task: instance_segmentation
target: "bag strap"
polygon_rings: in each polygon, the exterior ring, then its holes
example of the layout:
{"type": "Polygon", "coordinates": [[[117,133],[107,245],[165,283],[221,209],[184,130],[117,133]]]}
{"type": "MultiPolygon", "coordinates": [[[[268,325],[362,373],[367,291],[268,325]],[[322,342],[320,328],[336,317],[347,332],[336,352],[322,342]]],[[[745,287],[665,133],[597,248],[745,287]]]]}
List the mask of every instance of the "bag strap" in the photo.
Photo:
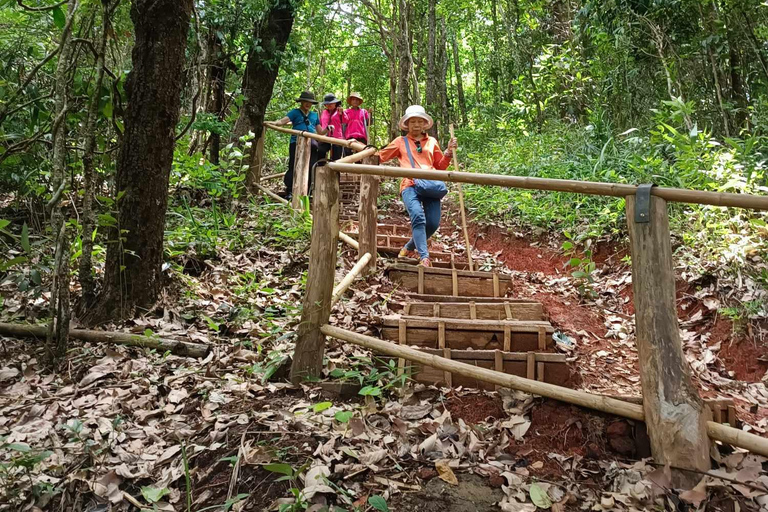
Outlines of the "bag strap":
{"type": "Polygon", "coordinates": [[[416,169],[416,167],[412,153],[410,146],[410,143],[407,137],[408,136],[402,136],[406,149],[409,160],[412,168],[416,169]]]}
{"type": "Polygon", "coordinates": [[[366,137],[366,141],[370,140],[369,139],[368,126],[368,114],[367,110],[363,109],[362,108],[363,120],[364,128],[366,137]]]}

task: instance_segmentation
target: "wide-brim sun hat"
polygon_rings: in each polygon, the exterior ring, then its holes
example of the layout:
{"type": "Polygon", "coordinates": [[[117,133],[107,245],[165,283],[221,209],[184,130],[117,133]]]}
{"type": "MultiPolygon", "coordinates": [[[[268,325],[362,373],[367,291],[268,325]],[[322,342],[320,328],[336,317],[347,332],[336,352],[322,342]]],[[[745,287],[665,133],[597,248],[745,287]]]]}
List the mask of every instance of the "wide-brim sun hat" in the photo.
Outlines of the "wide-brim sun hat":
{"type": "Polygon", "coordinates": [[[346,99],[348,103],[350,99],[353,98],[359,99],[362,102],[360,103],[364,102],[364,100],[360,94],[359,92],[353,92],[349,94],[347,98],[346,99]]]}
{"type": "Polygon", "coordinates": [[[434,122],[431,116],[427,114],[423,106],[417,105],[411,105],[406,109],[405,113],[402,117],[399,122],[399,126],[401,130],[407,131],[408,129],[407,123],[411,118],[418,117],[424,119],[427,123],[426,129],[428,130],[433,127],[434,122]]]}
{"type": "Polygon", "coordinates": [[[334,93],[329,93],[324,96],[323,103],[322,101],[323,105],[338,104],[342,102],[341,100],[336,97],[334,93]]]}
{"type": "Polygon", "coordinates": [[[300,95],[295,101],[300,102],[309,102],[313,104],[317,104],[318,102],[315,97],[313,93],[308,91],[303,91],[300,95]]]}

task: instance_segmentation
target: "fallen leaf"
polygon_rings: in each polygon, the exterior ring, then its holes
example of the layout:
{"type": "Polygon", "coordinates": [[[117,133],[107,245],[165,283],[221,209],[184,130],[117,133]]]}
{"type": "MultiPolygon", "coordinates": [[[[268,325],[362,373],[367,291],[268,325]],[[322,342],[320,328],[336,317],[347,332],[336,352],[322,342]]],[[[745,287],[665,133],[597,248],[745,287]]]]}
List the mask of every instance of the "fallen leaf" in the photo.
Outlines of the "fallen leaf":
{"type": "Polygon", "coordinates": [[[400,417],[404,420],[411,421],[420,419],[426,417],[433,409],[432,404],[426,403],[425,404],[405,406],[403,406],[401,410],[400,417]]]}
{"type": "Polygon", "coordinates": [[[19,369],[14,368],[3,367],[5,368],[0,369],[0,382],[4,382],[4,381],[12,379],[16,377],[20,374],[19,369]]]}
{"type": "Polygon", "coordinates": [[[706,485],[709,478],[705,477],[692,489],[687,490],[680,493],[679,497],[684,501],[691,504],[695,507],[698,508],[702,502],[707,498],[706,485]]]}
{"type": "Polygon", "coordinates": [[[435,462],[435,467],[438,473],[439,478],[451,485],[457,486],[458,482],[457,478],[452,470],[449,465],[449,460],[442,459],[435,462]]]}
{"type": "Polygon", "coordinates": [[[544,491],[540,485],[536,483],[531,484],[529,492],[531,500],[536,506],[543,509],[547,509],[552,506],[552,502],[549,497],[546,491],[544,491]]]}

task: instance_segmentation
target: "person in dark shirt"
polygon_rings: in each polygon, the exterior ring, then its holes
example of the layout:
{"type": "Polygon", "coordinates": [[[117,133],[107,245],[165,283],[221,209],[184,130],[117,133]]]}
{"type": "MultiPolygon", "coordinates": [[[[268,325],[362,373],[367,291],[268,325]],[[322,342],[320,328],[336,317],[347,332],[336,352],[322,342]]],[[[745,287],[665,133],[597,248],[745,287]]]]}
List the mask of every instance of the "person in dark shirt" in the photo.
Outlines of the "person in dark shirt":
{"type": "MultiPolygon", "coordinates": [[[[328,131],[321,126],[319,117],[316,112],[311,110],[313,105],[319,104],[312,92],[304,91],[296,100],[300,105],[288,112],[286,116],[279,120],[271,123],[272,125],[281,126],[291,124],[293,129],[303,131],[325,135],[328,131]]],[[[286,189],[284,195],[285,199],[291,199],[293,184],[293,174],[296,152],[296,135],[292,135],[290,140],[288,169],[284,177],[284,182],[286,189]]],[[[312,170],[318,159],[318,142],[311,139],[310,168],[312,170]]],[[[313,181],[313,177],[310,172],[310,191],[313,181]]]]}

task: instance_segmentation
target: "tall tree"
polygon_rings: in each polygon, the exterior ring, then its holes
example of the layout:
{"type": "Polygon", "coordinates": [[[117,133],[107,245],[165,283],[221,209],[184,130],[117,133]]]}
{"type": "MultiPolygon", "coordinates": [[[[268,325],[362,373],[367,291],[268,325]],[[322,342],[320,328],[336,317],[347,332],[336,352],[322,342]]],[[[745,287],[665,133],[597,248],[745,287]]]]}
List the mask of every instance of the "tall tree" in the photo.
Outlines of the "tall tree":
{"type": "MultiPolygon", "coordinates": [[[[292,30],[295,14],[293,0],[273,0],[266,15],[254,23],[252,42],[243,79],[243,93],[245,98],[235,133],[241,135],[250,131],[254,133],[256,140],[262,137],[264,118],[267,106],[270,100],[282,57],[292,30]]],[[[251,167],[255,165],[259,156],[257,150],[260,144],[253,144],[251,154],[251,167]]],[[[249,172],[249,181],[254,181],[253,172],[249,172]]]]}
{"type": "Polygon", "coordinates": [[[168,200],[168,185],[174,150],[175,129],[179,119],[180,97],[190,18],[193,8],[193,0],[134,0],[130,11],[135,33],[135,43],[132,54],[133,67],[126,81],[128,104],[125,115],[123,140],[118,156],[116,181],[118,225],[107,253],[104,295],[99,313],[114,318],[127,316],[137,307],[150,307],[156,300],[161,287],[165,217],[168,200]]]}
{"type": "Polygon", "coordinates": [[[467,111],[463,83],[463,77],[456,33],[454,30],[451,35],[451,40],[454,64],[457,86],[457,98],[461,115],[462,123],[466,125],[468,121],[467,111]]]}

